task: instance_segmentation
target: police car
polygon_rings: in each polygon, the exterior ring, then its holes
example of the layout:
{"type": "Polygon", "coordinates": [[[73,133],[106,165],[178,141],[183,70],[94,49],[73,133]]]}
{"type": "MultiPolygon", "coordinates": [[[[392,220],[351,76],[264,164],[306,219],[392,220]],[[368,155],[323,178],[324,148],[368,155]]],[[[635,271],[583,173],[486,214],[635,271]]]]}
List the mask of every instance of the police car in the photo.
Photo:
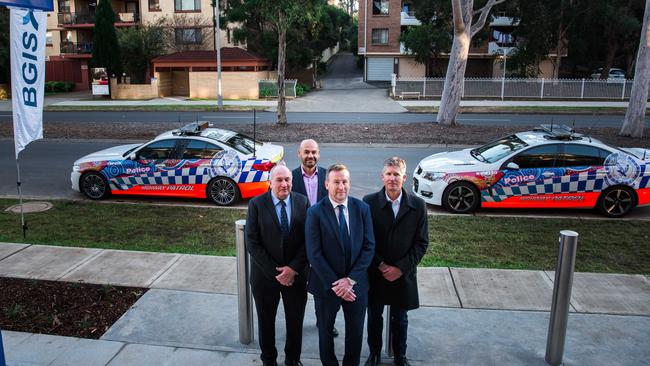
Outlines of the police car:
{"type": "Polygon", "coordinates": [[[249,137],[235,132],[212,127],[206,122],[195,122],[176,130],[165,132],[147,143],[116,146],[87,155],[74,162],[71,177],[72,188],[95,200],[103,199],[112,195],[138,195],[207,198],[218,205],[224,206],[231,205],[241,198],[250,198],[266,192],[269,188],[270,170],[283,159],[284,150],[282,146],[256,141],[249,137]]]}
{"type": "Polygon", "coordinates": [[[413,177],[413,192],[430,204],[441,206],[455,213],[470,213],[479,207],[490,208],[596,208],[605,215],[611,217],[622,217],[635,207],[650,204],[650,150],[642,148],[619,148],[610,146],[588,136],[577,133],[567,126],[542,125],[532,131],[517,133],[499,139],[477,148],[434,154],[422,160],[416,168],[413,177]]]}

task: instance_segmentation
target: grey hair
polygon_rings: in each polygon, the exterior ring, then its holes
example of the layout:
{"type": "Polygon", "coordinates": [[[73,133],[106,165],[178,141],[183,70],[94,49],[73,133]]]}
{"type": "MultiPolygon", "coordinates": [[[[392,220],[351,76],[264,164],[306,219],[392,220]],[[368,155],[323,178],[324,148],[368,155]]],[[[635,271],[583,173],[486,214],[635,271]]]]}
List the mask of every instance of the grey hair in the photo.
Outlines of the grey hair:
{"type": "Polygon", "coordinates": [[[402,175],[406,175],[406,170],[407,168],[405,160],[399,157],[395,156],[389,158],[384,161],[382,172],[383,173],[387,167],[397,167],[400,171],[402,175]]]}

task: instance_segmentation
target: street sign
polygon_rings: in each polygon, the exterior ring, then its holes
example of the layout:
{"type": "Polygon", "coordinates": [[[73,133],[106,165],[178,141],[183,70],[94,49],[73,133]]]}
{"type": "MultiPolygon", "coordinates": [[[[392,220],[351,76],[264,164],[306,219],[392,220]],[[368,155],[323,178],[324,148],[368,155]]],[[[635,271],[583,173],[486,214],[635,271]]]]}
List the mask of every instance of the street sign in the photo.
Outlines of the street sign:
{"type": "Polygon", "coordinates": [[[47,11],[53,11],[53,0],[0,0],[0,5],[2,5],[19,8],[34,9],[42,10],[47,11]]]}

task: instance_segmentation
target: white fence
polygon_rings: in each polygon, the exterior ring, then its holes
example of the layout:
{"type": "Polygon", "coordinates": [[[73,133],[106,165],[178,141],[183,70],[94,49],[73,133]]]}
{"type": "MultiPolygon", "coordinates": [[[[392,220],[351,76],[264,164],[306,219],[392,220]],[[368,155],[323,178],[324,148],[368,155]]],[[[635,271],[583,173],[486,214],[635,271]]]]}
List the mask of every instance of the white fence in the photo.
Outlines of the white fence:
{"type": "MultiPolygon", "coordinates": [[[[258,80],[259,98],[266,97],[277,97],[278,93],[277,80],[258,80]]],[[[285,79],[285,96],[288,98],[296,98],[296,89],[297,79],[285,79]]]]}
{"type": "MultiPolygon", "coordinates": [[[[631,92],[632,80],[620,79],[599,80],[585,79],[536,79],[466,78],[463,87],[463,97],[471,98],[532,99],[603,99],[624,100],[629,98],[631,92]]],[[[432,98],[441,97],[445,78],[399,78],[393,77],[392,84],[392,91],[394,98],[419,97],[432,98]]]]}

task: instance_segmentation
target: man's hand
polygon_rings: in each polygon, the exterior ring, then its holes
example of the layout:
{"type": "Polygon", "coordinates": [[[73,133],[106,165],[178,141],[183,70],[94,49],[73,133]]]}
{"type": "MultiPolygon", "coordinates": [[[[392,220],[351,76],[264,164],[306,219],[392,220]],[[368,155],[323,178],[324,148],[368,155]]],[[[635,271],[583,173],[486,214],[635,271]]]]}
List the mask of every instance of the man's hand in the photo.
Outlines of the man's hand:
{"type": "Polygon", "coordinates": [[[281,267],[276,267],[276,271],[281,272],[275,277],[278,282],[284,286],[292,286],[297,272],[292,269],[292,268],[288,266],[285,266],[281,267]]]}
{"type": "Polygon", "coordinates": [[[332,289],[339,298],[340,296],[343,300],[351,302],[356,300],[356,294],[354,293],[353,286],[350,282],[348,278],[342,278],[332,283],[332,289]]]}
{"type": "Polygon", "coordinates": [[[379,266],[380,271],[381,271],[384,278],[390,282],[392,282],[396,280],[402,276],[402,272],[401,271],[398,267],[385,264],[383,261],[379,266]]]}

